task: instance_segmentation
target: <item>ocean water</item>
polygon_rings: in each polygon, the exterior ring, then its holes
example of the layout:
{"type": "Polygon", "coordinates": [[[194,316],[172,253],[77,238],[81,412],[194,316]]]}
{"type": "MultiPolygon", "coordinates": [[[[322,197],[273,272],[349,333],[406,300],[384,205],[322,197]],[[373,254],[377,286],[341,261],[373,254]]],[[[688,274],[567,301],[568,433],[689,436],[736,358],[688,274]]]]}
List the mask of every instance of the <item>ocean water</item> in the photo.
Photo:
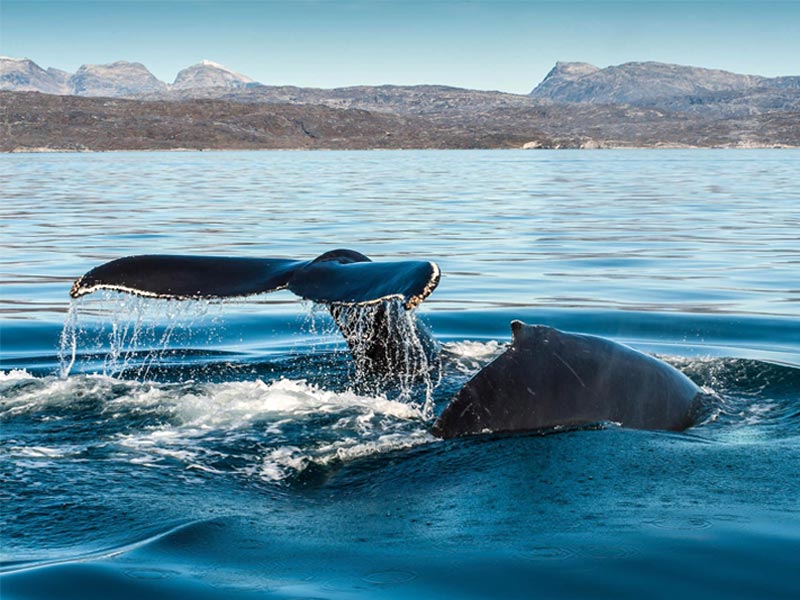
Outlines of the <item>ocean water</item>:
{"type": "Polygon", "coordinates": [[[0,155],[0,592],[3,598],[498,598],[613,597],[796,598],[800,596],[800,160],[799,151],[641,150],[633,151],[528,151],[224,152],[0,155]],[[363,382],[326,311],[300,302],[287,291],[224,302],[167,302],[104,293],[69,302],[71,281],[98,263],[129,254],[162,253],[307,258],[341,247],[356,249],[377,260],[422,259],[436,261],[444,274],[437,290],[415,312],[441,343],[441,376],[424,384],[379,392],[363,382]],[[507,347],[512,319],[605,336],[661,356],[720,399],[706,420],[683,433],[633,431],[609,425],[561,433],[483,436],[443,442],[428,434],[433,420],[463,383],[507,347]]]}

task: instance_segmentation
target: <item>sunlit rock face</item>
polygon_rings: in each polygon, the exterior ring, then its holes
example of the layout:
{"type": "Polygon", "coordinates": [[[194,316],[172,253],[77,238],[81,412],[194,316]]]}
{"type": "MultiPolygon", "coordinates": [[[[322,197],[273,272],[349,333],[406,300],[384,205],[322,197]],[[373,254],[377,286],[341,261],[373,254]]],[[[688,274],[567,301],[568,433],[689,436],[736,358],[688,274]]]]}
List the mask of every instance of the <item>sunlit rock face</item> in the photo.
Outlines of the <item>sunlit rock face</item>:
{"type": "Polygon", "coordinates": [[[251,78],[233,71],[215,62],[204,60],[199,63],[186,68],[179,72],[172,87],[179,90],[203,88],[220,88],[239,89],[255,83],[251,78]]]}
{"type": "Polygon", "coordinates": [[[631,62],[602,69],[585,63],[557,63],[544,80],[530,93],[533,97],[557,101],[607,103],[634,103],[649,99],[746,89],[769,84],[766,77],[736,74],[725,71],[654,62],[631,62]]]}
{"type": "Polygon", "coordinates": [[[28,58],[14,58],[2,56],[0,60],[0,90],[25,91],[34,91],[52,94],[65,94],[69,92],[66,83],[68,75],[62,71],[55,69],[45,70],[28,58]]]}
{"type": "Polygon", "coordinates": [[[67,82],[73,95],[88,96],[124,97],[150,93],[167,92],[167,85],[158,79],[141,63],[118,61],[110,64],[100,65],[83,65],[78,70],[67,82]]]}

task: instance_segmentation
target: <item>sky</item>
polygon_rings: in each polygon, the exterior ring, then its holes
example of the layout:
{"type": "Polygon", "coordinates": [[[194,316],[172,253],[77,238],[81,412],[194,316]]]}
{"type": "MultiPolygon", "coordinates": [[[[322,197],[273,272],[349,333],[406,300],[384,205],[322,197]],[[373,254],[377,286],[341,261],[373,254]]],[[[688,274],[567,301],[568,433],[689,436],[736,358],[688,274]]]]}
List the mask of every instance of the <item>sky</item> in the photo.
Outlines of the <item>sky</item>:
{"type": "Polygon", "coordinates": [[[31,58],[41,66],[74,71],[81,65],[125,60],[143,62],[158,78],[171,83],[179,70],[203,59],[214,60],[265,84],[331,87],[365,84],[435,84],[526,93],[544,78],[556,61],[585,61],[601,67],[632,61],[660,61],[770,76],[800,74],[800,1],[725,1],[711,2],[668,0],[591,1],[453,0],[265,0],[235,1],[77,0],[0,0],[0,55],[31,58]]]}

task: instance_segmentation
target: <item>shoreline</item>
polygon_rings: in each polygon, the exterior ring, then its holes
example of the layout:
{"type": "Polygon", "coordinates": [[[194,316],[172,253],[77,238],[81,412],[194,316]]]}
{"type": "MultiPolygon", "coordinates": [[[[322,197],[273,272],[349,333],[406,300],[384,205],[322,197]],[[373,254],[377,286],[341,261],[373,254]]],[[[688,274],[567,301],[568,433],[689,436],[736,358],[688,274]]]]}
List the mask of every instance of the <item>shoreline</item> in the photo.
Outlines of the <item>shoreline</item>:
{"type": "Polygon", "coordinates": [[[384,152],[427,151],[523,151],[527,152],[556,151],[573,151],[578,150],[582,152],[626,150],[630,151],[649,150],[799,150],[800,146],[776,144],[772,145],[764,144],[742,145],[697,146],[670,144],[647,146],[629,146],[625,145],[613,146],[585,147],[580,146],[551,148],[542,147],[532,148],[487,147],[483,148],[424,148],[418,147],[396,148],[326,148],[322,147],[272,148],[161,148],[101,149],[69,149],[42,147],[16,148],[10,150],[0,150],[0,154],[8,155],[27,154],[73,154],[170,152],[181,153],[228,152],[384,152]]]}

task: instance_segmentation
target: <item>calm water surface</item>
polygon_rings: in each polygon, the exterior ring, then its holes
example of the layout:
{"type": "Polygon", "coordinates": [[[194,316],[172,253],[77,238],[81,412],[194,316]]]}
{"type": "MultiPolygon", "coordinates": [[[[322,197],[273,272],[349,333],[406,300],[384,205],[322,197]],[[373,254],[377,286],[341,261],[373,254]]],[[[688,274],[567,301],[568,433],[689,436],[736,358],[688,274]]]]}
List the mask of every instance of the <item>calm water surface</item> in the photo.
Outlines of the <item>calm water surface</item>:
{"type": "Polygon", "coordinates": [[[2,598],[477,598],[694,596],[796,598],[800,593],[800,173],[800,151],[491,151],[118,153],[0,156],[0,512],[2,598]],[[71,305],[67,294],[73,279],[101,262],[128,254],[167,253],[307,258],[343,246],[379,259],[434,259],[444,272],[438,290],[416,311],[442,343],[443,372],[426,413],[424,390],[376,395],[358,386],[347,351],[325,312],[300,304],[288,291],[214,304],[145,301],[111,293],[96,294],[71,305]],[[492,436],[443,442],[427,434],[432,419],[466,380],[505,348],[512,318],[613,338],[665,358],[720,398],[708,420],[682,434],[623,430],[614,426],[549,435],[492,436]],[[65,320],[77,327],[76,357],[60,341],[65,320]]]}

